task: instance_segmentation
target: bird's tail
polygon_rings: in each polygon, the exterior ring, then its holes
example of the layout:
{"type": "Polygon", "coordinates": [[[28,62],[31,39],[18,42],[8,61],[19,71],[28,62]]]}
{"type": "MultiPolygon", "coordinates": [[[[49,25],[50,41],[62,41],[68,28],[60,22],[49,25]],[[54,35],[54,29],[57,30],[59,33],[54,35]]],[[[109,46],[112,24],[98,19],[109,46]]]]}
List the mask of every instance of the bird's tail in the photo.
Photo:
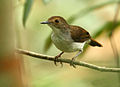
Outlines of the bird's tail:
{"type": "Polygon", "coordinates": [[[94,46],[103,47],[101,44],[93,39],[92,38],[89,44],[89,45],[94,46]]]}

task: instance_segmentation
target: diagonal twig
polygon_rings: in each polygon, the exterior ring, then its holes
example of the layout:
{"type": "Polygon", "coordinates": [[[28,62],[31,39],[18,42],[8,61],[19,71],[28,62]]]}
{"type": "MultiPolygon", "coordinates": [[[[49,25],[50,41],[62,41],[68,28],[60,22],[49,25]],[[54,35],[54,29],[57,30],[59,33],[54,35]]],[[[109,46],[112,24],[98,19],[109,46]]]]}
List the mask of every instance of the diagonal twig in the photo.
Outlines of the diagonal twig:
{"type": "MultiPolygon", "coordinates": [[[[103,67],[88,63],[81,61],[74,61],[73,64],[76,65],[81,66],[92,69],[97,70],[103,72],[120,72],[120,68],[111,68],[103,67]]],[[[17,49],[16,52],[21,54],[29,56],[40,59],[52,61],[55,61],[55,58],[52,56],[51,56],[40,54],[33,52],[25,50],[19,49],[17,49]]],[[[61,62],[70,64],[71,62],[71,60],[70,59],[66,59],[60,58],[60,60],[59,58],[57,62],[61,62]]]]}

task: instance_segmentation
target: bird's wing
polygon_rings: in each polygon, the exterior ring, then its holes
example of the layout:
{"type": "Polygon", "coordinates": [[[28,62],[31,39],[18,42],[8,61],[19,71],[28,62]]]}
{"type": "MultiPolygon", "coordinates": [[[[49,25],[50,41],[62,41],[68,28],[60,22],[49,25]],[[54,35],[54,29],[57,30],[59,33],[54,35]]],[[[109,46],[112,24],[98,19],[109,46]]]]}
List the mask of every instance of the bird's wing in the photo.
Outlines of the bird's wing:
{"type": "Polygon", "coordinates": [[[89,33],[84,29],[78,26],[76,26],[70,25],[70,30],[72,39],[76,42],[83,42],[89,40],[91,37],[89,33]]]}

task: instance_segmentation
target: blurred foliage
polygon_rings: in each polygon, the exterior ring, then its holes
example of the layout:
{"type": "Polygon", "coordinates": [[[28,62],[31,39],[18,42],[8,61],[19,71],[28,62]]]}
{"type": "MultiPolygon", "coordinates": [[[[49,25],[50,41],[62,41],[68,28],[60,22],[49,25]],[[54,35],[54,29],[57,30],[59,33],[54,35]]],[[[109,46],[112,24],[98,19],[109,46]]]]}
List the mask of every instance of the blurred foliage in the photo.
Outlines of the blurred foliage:
{"type": "Polygon", "coordinates": [[[111,0],[100,4],[89,7],[85,8],[86,9],[81,10],[77,13],[69,17],[67,21],[71,24],[73,22],[79,18],[80,17],[82,17],[93,11],[104,7],[111,4],[113,4],[119,2],[115,0],[111,0]]]}
{"type": "Polygon", "coordinates": [[[108,22],[103,25],[103,26],[98,29],[97,28],[98,32],[97,30],[92,37],[95,38],[102,34],[103,32],[107,32],[106,33],[108,37],[115,28],[116,30],[116,26],[117,28],[120,24],[119,20],[114,27],[113,24],[113,22],[111,21],[108,22]]]}
{"type": "Polygon", "coordinates": [[[44,4],[47,4],[51,1],[53,0],[42,0],[44,4]]]}
{"type": "Polygon", "coordinates": [[[35,87],[64,87],[65,84],[66,86],[67,87],[74,87],[72,86],[79,87],[94,87],[89,83],[91,82],[83,81],[82,80],[77,78],[73,80],[70,80],[70,81],[69,85],[68,82],[63,82],[59,77],[58,79],[57,74],[54,74],[50,73],[46,78],[43,74],[43,76],[39,76],[39,79],[33,83],[35,87]],[[61,84],[62,83],[64,84],[61,84]]]}
{"type": "Polygon", "coordinates": [[[23,24],[25,28],[25,26],[26,22],[31,9],[33,2],[33,0],[26,0],[24,7],[23,20],[23,24]]]}
{"type": "Polygon", "coordinates": [[[49,34],[45,41],[44,50],[45,52],[51,47],[52,43],[51,36],[51,32],[50,35],[49,34]]]}
{"type": "Polygon", "coordinates": [[[110,22],[109,26],[108,24],[109,28],[107,28],[108,36],[111,37],[112,33],[115,29],[118,29],[116,28],[120,25],[120,21],[117,22],[117,24],[116,22],[114,26],[113,23],[114,22],[110,22]]]}
{"type": "MultiPolygon", "coordinates": [[[[32,6],[33,5],[33,1],[35,0],[26,0],[24,8],[23,21],[24,28],[25,26],[26,22],[29,14],[32,6]]],[[[44,4],[48,4],[51,0],[42,0],[44,4]]]]}

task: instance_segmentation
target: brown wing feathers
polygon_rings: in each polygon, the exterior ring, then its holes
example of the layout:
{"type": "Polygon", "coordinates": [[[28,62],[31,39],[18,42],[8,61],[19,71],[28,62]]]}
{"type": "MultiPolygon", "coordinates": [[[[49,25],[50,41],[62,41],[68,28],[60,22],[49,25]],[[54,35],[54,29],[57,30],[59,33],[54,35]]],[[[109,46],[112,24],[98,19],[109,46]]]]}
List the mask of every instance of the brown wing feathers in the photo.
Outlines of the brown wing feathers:
{"type": "Polygon", "coordinates": [[[76,42],[83,42],[89,40],[91,37],[87,31],[80,27],[76,26],[70,26],[71,31],[70,29],[72,39],[76,42]]]}
{"type": "Polygon", "coordinates": [[[72,39],[76,42],[82,42],[86,41],[90,39],[91,40],[89,44],[89,45],[94,46],[102,47],[102,45],[93,39],[91,37],[89,33],[84,29],[80,27],[76,26],[74,26],[70,25],[70,27],[71,31],[70,29],[72,39]]]}

